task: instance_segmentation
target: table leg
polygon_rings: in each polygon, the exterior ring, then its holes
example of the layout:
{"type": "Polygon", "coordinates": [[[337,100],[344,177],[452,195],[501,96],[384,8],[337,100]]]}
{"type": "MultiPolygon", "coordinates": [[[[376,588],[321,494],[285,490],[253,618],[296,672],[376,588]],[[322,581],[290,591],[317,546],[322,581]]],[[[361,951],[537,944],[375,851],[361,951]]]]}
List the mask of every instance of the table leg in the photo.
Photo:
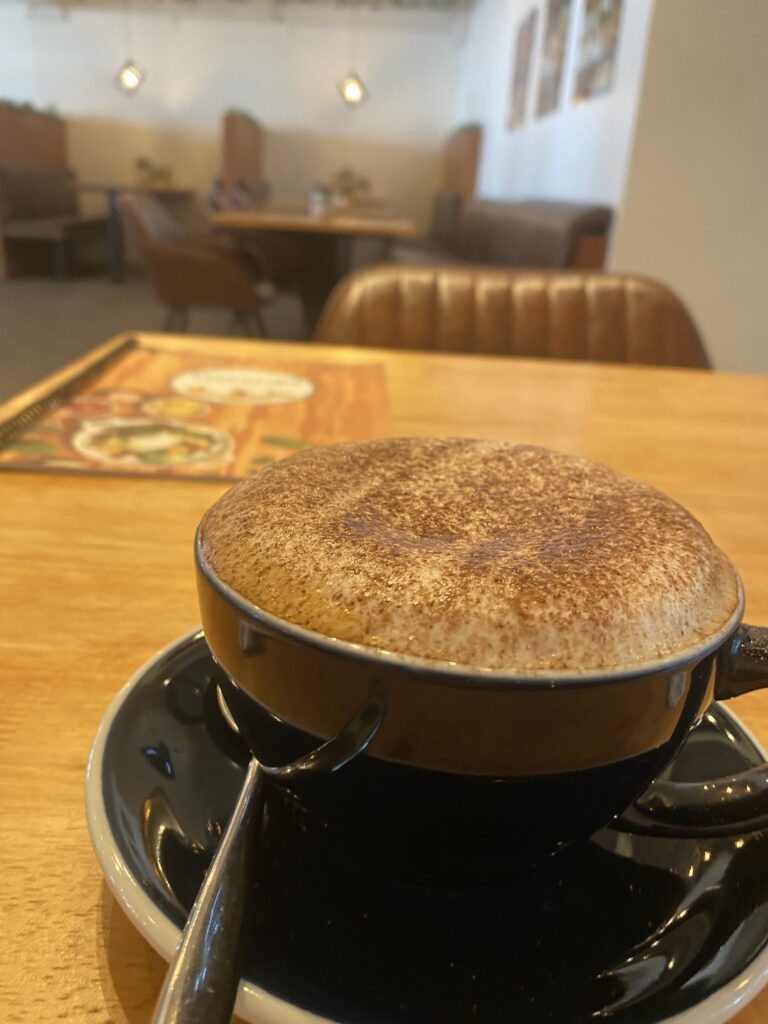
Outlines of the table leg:
{"type": "Polygon", "coordinates": [[[336,238],[336,249],[335,268],[337,281],[346,275],[353,267],[354,241],[354,237],[347,235],[341,235],[336,238]]]}
{"type": "Polygon", "coordinates": [[[68,280],[71,275],[71,266],[72,244],[72,240],[65,235],[58,239],[54,242],[53,253],[54,276],[59,280],[68,280]]]}
{"type": "Polygon", "coordinates": [[[299,283],[303,307],[305,336],[311,338],[327,298],[340,278],[339,265],[338,238],[333,236],[313,235],[305,235],[307,257],[306,265],[300,276],[299,283]]]}
{"type": "Polygon", "coordinates": [[[121,214],[118,203],[118,194],[116,189],[110,189],[106,193],[108,206],[107,227],[108,261],[111,280],[116,283],[123,283],[125,276],[124,237],[121,214]]]}

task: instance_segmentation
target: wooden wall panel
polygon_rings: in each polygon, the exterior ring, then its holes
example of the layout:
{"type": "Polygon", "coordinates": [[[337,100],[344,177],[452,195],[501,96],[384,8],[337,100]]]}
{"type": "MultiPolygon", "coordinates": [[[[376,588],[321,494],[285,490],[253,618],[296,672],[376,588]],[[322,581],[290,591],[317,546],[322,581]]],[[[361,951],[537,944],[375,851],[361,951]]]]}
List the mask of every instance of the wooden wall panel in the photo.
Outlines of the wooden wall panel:
{"type": "Polygon", "coordinates": [[[443,185],[445,191],[458,193],[465,202],[475,197],[477,174],[482,137],[482,127],[478,125],[467,125],[456,130],[451,136],[446,144],[444,156],[443,185]]]}
{"type": "Polygon", "coordinates": [[[235,112],[230,112],[223,117],[223,156],[222,183],[226,190],[232,189],[238,180],[257,182],[263,180],[264,168],[265,134],[261,124],[249,116],[235,112]]]}
{"type": "Polygon", "coordinates": [[[67,164],[67,135],[66,122],[61,118],[41,112],[16,107],[11,103],[0,102],[0,163],[7,166],[28,167],[65,168],[67,164]]]}

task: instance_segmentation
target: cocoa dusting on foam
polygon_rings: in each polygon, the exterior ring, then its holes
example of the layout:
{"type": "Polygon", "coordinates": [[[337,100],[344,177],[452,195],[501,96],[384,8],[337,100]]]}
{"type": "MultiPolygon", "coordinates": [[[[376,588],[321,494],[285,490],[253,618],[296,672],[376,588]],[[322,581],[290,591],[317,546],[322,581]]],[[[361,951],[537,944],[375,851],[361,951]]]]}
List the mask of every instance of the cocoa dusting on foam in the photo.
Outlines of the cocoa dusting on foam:
{"type": "Polygon", "coordinates": [[[264,469],[230,490],[206,513],[201,526],[201,552],[217,576],[252,603],[284,619],[323,634],[395,652],[489,669],[572,670],[623,668],[664,657],[697,644],[724,626],[738,604],[738,582],[733,568],[695,518],[666,496],[600,464],[535,447],[462,439],[395,439],[339,445],[303,452],[264,469]]]}

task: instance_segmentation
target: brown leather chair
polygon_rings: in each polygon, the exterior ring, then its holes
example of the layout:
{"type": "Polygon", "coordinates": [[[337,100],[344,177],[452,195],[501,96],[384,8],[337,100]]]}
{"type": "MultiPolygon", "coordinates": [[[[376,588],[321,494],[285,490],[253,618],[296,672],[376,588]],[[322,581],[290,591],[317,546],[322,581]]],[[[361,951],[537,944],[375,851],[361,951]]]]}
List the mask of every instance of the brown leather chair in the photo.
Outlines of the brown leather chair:
{"type": "Polygon", "coordinates": [[[249,317],[253,316],[261,335],[266,336],[267,332],[261,317],[261,307],[275,295],[274,286],[259,273],[258,265],[249,255],[213,238],[196,238],[185,236],[167,208],[153,197],[140,194],[123,194],[119,200],[122,216],[133,226],[146,258],[150,281],[158,300],[170,307],[165,329],[186,330],[189,307],[211,306],[231,309],[233,316],[233,329],[250,333],[249,317]]]}
{"type": "MultiPolygon", "coordinates": [[[[283,232],[251,232],[244,248],[270,280],[289,287],[295,285],[307,262],[305,246],[300,238],[292,237],[283,232]]],[[[223,211],[253,208],[268,202],[272,189],[266,181],[238,181],[227,190],[222,180],[216,179],[208,196],[208,205],[212,210],[223,211]]]]}
{"type": "Polygon", "coordinates": [[[313,339],[328,344],[449,351],[676,366],[709,367],[709,361],[695,325],[681,301],[663,284],[635,275],[592,272],[507,271],[490,267],[380,265],[359,270],[343,279],[326,302],[313,339]]]}

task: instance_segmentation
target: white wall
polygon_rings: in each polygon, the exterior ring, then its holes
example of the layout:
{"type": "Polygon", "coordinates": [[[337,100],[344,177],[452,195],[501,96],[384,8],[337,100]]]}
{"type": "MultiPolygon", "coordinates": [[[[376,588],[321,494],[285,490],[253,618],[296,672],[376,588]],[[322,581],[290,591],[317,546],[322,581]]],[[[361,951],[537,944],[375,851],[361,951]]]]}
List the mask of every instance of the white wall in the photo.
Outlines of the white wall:
{"type": "Polygon", "coordinates": [[[648,64],[639,105],[636,131],[623,207],[611,255],[613,269],[639,271],[664,280],[685,300],[698,324],[717,369],[768,373],[768,127],[768,50],[768,3],[761,0],[677,0],[657,4],[650,37],[648,64]]]}
{"type": "Polygon", "coordinates": [[[135,158],[140,155],[172,166],[177,182],[206,190],[218,170],[220,116],[228,107],[246,108],[268,128],[267,174],[278,197],[303,197],[310,182],[349,163],[370,176],[377,191],[406,212],[423,213],[437,177],[440,147],[455,124],[457,70],[461,39],[452,20],[436,14],[364,12],[354,33],[347,11],[290,11],[282,23],[258,13],[238,20],[221,9],[136,9],[130,34],[126,14],[119,9],[74,9],[65,16],[50,8],[32,10],[22,3],[0,4],[0,97],[55,106],[69,123],[71,163],[84,179],[131,180],[135,158]],[[370,100],[358,110],[344,108],[334,86],[347,69],[354,48],[357,68],[370,88],[370,100]],[[129,98],[115,89],[112,79],[129,50],[149,70],[146,85],[129,98]]]}
{"type": "Polygon", "coordinates": [[[583,0],[574,0],[559,110],[540,119],[535,116],[539,66],[546,11],[545,0],[480,0],[471,20],[464,60],[459,120],[481,122],[485,132],[479,191],[488,198],[512,199],[538,197],[599,202],[618,207],[622,197],[628,153],[632,135],[637,97],[642,77],[647,32],[654,0],[625,0],[614,86],[610,94],[575,105],[571,100],[575,76],[576,48],[580,34],[583,0]],[[512,132],[506,127],[515,40],[519,23],[532,7],[539,9],[527,101],[527,116],[525,124],[512,132]]]}
{"type": "Polygon", "coordinates": [[[566,96],[557,112],[539,120],[533,117],[546,0],[480,0],[465,22],[438,13],[371,10],[351,15],[343,9],[298,7],[277,23],[258,10],[250,17],[233,17],[234,5],[180,8],[178,4],[146,9],[136,5],[131,32],[125,10],[114,8],[73,8],[69,13],[0,0],[0,96],[45,105],[53,102],[69,123],[71,162],[82,178],[120,180],[132,177],[134,159],[141,154],[173,168],[177,182],[205,191],[219,168],[219,116],[230,106],[248,109],[268,127],[267,173],[278,196],[301,197],[312,179],[326,176],[346,163],[358,167],[395,206],[424,219],[439,171],[440,146],[457,123],[480,120],[486,130],[478,191],[489,197],[549,196],[619,204],[642,67],[646,31],[653,0],[626,0],[615,86],[612,94],[574,106],[569,100],[582,0],[575,0],[565,78],[566,96]],[[506,121],[514,38],[519,20],[534,4],[540,8],[527,123],[510,133],[506,121]],[[371,100],[357,111],[344,108],[333,87],[351,61],[351,55],[371,90],[371,100]],[[129,51],[148,68],[148,81],[136,96],[126,98],[113,85],[114,74],[129,51]]]}

